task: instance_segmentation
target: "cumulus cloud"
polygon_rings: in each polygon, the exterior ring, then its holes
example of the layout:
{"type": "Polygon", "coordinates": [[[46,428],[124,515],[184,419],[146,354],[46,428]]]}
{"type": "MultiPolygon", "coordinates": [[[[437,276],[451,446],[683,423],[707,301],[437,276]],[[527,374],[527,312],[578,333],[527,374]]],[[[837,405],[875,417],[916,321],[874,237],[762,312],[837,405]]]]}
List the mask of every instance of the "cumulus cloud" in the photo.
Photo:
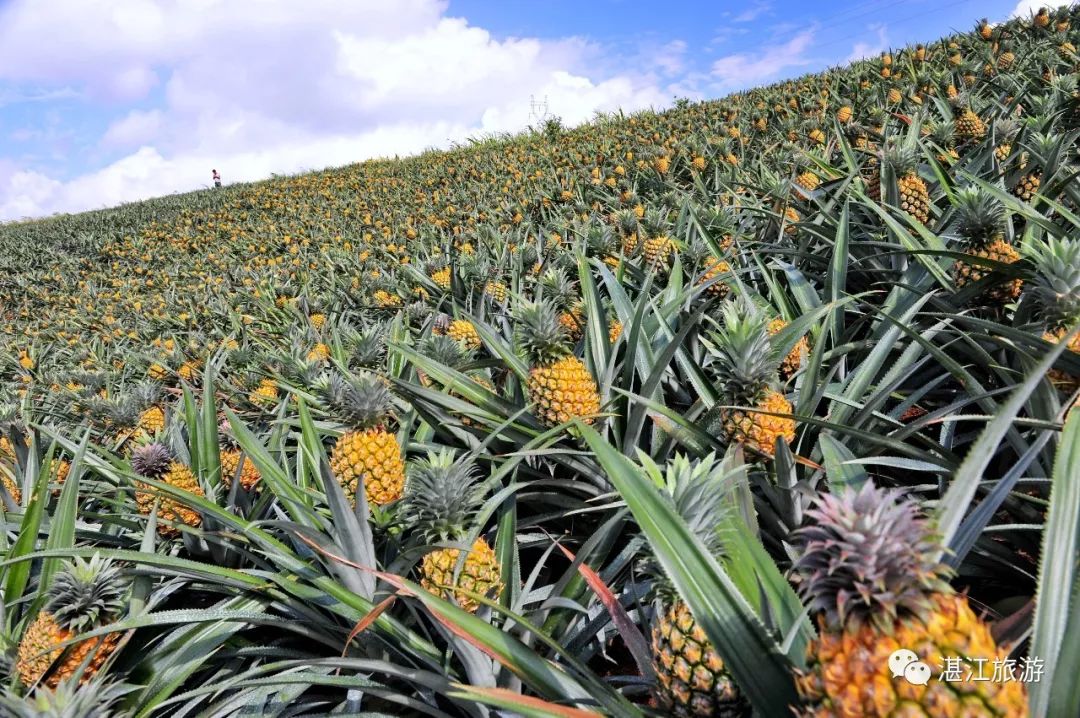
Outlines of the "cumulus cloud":
{"type": "MultiPolygon", "coordinates": [[[[529,121],[529,97],[547,97],[549,111],[571,125],[588,119],[598,110],[633,109],[666,103],[671,94],[654,73],[598,71],[599,50],[583,39],[498,38],[464,20],[448,16],[443,0],[354,0],[346,4],[333,0],[254,0],[248,3],[214,0],[55,0],[46,14],[34,0],[15,0],[0,6],[0,80],[18,86],[72,89],[114,118],[97,142],[101,148],[129,153],[107,167],[62,183],[26,169],[0,176],[0,219],[84,209],[197,187],[208,180],[209,169],[216,166],[228,181],[349,163],[369,157],[410,153],[477,134],[522,129],[529,121]]],[[[677,73],[685,45],[668,44],[659,73],[677,73]]]]}
{"type": "Polygon", "coordinates": [[[877,55],[886,49],[888,45],[885,26],[881,24],[877,24],[869,26],[868,30],[876,34],[876,39],[872,42],[859,41],[854,45],[851,53],[844,62],[854,62],[866,58],[877,55]]]}
{"type": "Polygon", "coordinates": [[[1020,17],[1026,18],[1035,13],[1042,7],[1047,7],[1052,9],[1062,6],[1068,5],[1074,0],[1020,0],[1014,9],[1010,16],[1011,18],[1020,17]]]}
{"type": "Polygon", "coordinates": [[[811,28],[798,33],[786,42],[768,47],[757,53],[740,53],[728,55],[717,59],[711,66],[712,80],[721,88],[733,89],[751,86],[774,79],[784,71],[792,68],[810,65],[813,61],[805,55],[815,36],[815,29],[811,28]]]}

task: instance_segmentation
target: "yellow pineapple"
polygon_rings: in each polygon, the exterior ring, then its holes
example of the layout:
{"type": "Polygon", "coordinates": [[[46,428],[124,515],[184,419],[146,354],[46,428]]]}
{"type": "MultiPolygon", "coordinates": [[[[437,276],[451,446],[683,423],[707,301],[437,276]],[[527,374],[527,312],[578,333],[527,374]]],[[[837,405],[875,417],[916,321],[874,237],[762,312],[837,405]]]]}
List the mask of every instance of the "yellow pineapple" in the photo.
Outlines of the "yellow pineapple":
{"type": "Polygon", "coordinates": [[[666,234],[661,233],[646,240],[643,245],[643,252],[647,266],[666,265],[675,247],[674,241],[666,234]]]}
{"type": "Polygon", "coordinates": [[[367,503],[381,506],[401,498],[405,480],[401,447],[396,436],[386,429],[391,403],[391,396],[385,381],[366,374],[352,379],[336,373],[328,381],[325,392],[330,408],[348,425],[348,430],[337,439],[331,453],[330,468],[351,501],[355,501],[356,492],[363,486],[367,503]]]}
{"type": "Polygon", "coordinates": [[[571,354],[565,329],[556,317],[553,307],[547,303],[528,304],[520,309],[517,316],[519,323],[517,335],[519,344],[531,361],[532,366],[527,383],[527,391],[537,417],[545,426],[555,426],[576,418],[590,424],[600,408],[600,399],[595,381],[581,360],[571,354]]]}
{"type": "MultiPolygon", "coordinates": [[[[810,348],[808,339],[803,335],[788,353],[780,364],[779,373],[782,378],[787,379],[794,375],[800,368],[804,357],[809,355],[810,348]]],[[[788,323],[783,318],[777,317],[770,320],[767,325],[767,331],[770,336],[775,336],[786,327],[788,323]]]]}
{"type": "Polygon", "coordinates": [[[444,267],[431,274],[431,278],[435,283],[436,285],[445,290],[449,290],[451,283],[451,277],[450,270],[448,267],[444,267]]]}
{"type": "Polygon", "coordinates": [[[453,598],[465,611],[476,612],[480,604],[464,591],[486,596],[497,595],[503,588],[499,561],[490,545],[482,536],[476,537],[468,549],[463,543],[474,526],[477,512],[484,502],[485,490],[470,458],[457,461],[449,449],[410,462],[402,513],[407,523],[417,536],[428,545],[447,544],[425,554],[420,565],[421,585],[427,590],[448,599],[453,598]]]}
{"type": "Polygon", "coordinates": [[[840,495],[822,495],[807,513],[808,523],[794,534],[801,553],[794,567],[801,580],[801,590],[812,611],[819,615],[819,637],[809,645],[806,669],[799,672],[796,683],[802,702],[798,714],[806,718],[853,716],[869,718],[903,715],[949,718],[953,716],[1021,718],[1028,715],[1024,685],[1018,682],[969,681],[950,683],[933,676],[923,686],[892,675],[890,656],[899,649],[908,649],[935,672],[950,658],[992,664],[1009,656],[1007,647],[996,645],[988,626],[976,616],[964,595],[955,593],[946,579],[950,570],[935,559],[941,547],[931,524],[919,516],[916,503],[902,499],[899,491],[877,489],[867,480],[859,490],[847,489],[840,495]]]}
{"type": "MultiPolygon", "coordinates": [[[[958,219],[958,230],[963,246],[963,251],[970,256],[1010,265],[1020,260],[1020,253],[1005,241],[1003,230],[1005,219],[1005,210],[1001,202],[988,193],[975,186],[962,187],[954,194],[958,219]]],[[[979,281],[993,273],[993,269],[958,259],[953,269],[954,280],[958,289],[979,281]]],[[[1015,278],[988,288],[985,296],[999,304],[1018,299],[1022,288],[1022,280],[1015,278]]]]}
{"type": "Polygon", "coordinates": [[[706,431],[725,437],[727,441],[741,443],[767,457],[774,455],[776,441],[792,442],[795,435],[795,420],[787,416],[774,416],[770,414],[791,414],[793,409],[790,402],[774,388],[778,380],[778,369],[783,358],[775,356],[767,329],[767,320],[760,310],[749,301],[729,300],[724,303],[721,312],[720,330],[710,335],[716,352],[721,399],[703,418],[706,431]]]}
{"type": "Polygon", "coordinates": [[[705,291],[714,296],[723,297],[728,293],[729,289],[728,285],[719,281],[713,281],[717,278],[728,274],[732,271],[729,263],[717,257],[710,257],[707,261],[705,269],[701,277],[698,281],[699,285],[709,283],[705,291]]]}
{"type": "MultiPolygon", "coordinates": [[[[167,448],[158,442],[139,447],[132,452],[131,465],[136,474],[160,482],[202,498],[204,493],[198,479],[187,465],[173,459],[167,448]]],[[[201,515],[182,501],[144,482],[136,481],[136,503],[141,514],[148,515],[157,501],[158,534],[167,537],[174,537],[180,534],[179,524],[195,527],[201,526],[201,515]]]]}
{"type": "MultiPolygon", "coordinates": [[[[657,702],[665,714],[679,718],[732,718],[750,715],[750,706],[739,690],[718,653],[658,562],[652,558],[646,568],[653,577],[658,608],[651,635],[652,659],[657,678],[654,690],[657,702]]],[[[722,549],[718,528],[725,513],[723,504],[729,483],[722,464],[714,455],[692,462],[682,455],[675,455],[662,474],[652,478],[666,488],[677,512],[710,552],[718,556],[722,549]]]]}
{"type": "Polygon", "coordinates": [[[238,449],[229,449],[220,452],[221,478],[226,487],[231,487],[232,481],[236,478],[238,473],[241,486],[248,491],[252,490],[261,480],[261,474],[252,461],[238,449]],[[241,468],[241,457],[243,461],[241,468]]]}
{"type": "Polygon", "coordinates": [[[1041,179],[1040,173],[1039,172],[1029,173],[1020,178],[1013,190],[1014,195],[1026,202],[1030,202],[1039,190],[1041,179]]]}
{"type": "Polygon", "coordinates": [[[278,399],[278,390],[276,381],[270,378],[262,378],[256,388],[247,396],[250,402],[257,405],[266,406],[274,404],[278,399]]]}
{"type": "Polygon", "coordinates": [[[966,95],[960,95],[954,101],[960,108],[955,117],[955,135],[959,141],[978,141],[984,139],[986,132],[986,127],[984,122],[970,107],[966,106],[966,95]]]}
{"type": "Polygon", "coordinates": [[[141,412],[138,419],[137,428],[147,436],[153,436],[164,430],[166,422],[166,416],[163,408],[157,405],[152,405],[141,412]]]}
{"type": "Polygon", "coordinates": [[[450,322],[447,332],[448,336],[462,343],[467,349],[472,350],[479,349],[482,345],[481,339],[475,327],[470,321],[459,319],[450,322]]]}
{"type": "Polygon", "coordinates": [[[31,687],[41,682],[54,689],[61,681],[71,679],[82,668],[78,681],[81,686],[92,679],[116,650],[122,632],[109,633],[99,637],[86,639],[65,647],[59,645],[81,634],[114,623],[123,611],[126,585],[115,566],[95,555],[88,561],[78,558],[64,564],[52,580],[44,607],[26,628],[18,645],[15,668],[24,686],[31,687]]]}

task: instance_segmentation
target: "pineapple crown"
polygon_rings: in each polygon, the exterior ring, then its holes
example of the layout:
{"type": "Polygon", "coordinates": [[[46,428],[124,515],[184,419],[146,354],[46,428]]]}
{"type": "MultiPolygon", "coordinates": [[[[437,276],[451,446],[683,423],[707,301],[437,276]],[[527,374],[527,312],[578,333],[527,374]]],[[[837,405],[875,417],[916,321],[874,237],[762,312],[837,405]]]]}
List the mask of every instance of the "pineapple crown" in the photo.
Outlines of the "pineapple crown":
{"type": "Polygon", "coordinates": [[[475,465],[470,458],[455,462],[453,451],[445,449],[437,453],[429,452],[426,458],[415,459],[410,462],[407,473],[403,509],[406,521],[417,530],[426,542],[461,541],[472,526],[477,512],[484,502],[486,491],[479,479],[475,465]]]}
{"type": "Polygon", "coordinates": [[[564,309],[570,305],[576,297],[572,281],[559,269],[553,268],[546,271],[541,278],[541,290],[545,299],[550,300],[558,309],[564,309]]]}
{"type": "MultiPolygon", "coordinates": [[[[676,454],[662,470],[646,455],[639,453],[639,460],[656,485],[660,487],[662,494],[695,536],[702,542],[711,555],[718,557],[724,552],[720,527],[728,514],[724,505],[730,486],[728,468],[722,459],[713,454],[693,460],[682,454],[676,454]]],[[[657,596],[665,603],[669,603],[678,597],[674,586],[654,555],[646,560],[645,569],[654,579],[657,596]]]]}
{"type": "Polygon", "coordinates": [[[132,468],[136,474],[149,478],[158,479],[168,471],[173,459],[172,454],[166,446],[160,443],[150,443],[137,448],[132,452],[131,459],[132,468]]]}
{"type": "Polygon", "coordinates": [[[1080,321],[1080,239],[1058,239],[1050,237],[1043,243],[1035,243],[1030,251],[1035,267],[1035,276],[1029,287],[1041,311],[1043,318],[1050,329],[1067,328],[1080,321]]]}
{"type": "Polygon", "coordinates": [[[126,713],[114,710],[118,701],[135,688],[119,683],[109,682],[104,677],[98,676],[88,681],[62,680],[54,690],[39,684],[29,696],[21,696],[8,687],[0,697],[0,713],[11,718],[118,718],[126,713]]]}
{"type": "Polygon", "coordinates": [[[883,160],[893,169],[894,175],[898,179],[916,171],[919,161],[919,152],[917,146],[910,142],[895,143],[883,152],[883,160]]]}
{"type": "Polygon", "coordinates": [[[342,338],[347,345],[350,358],[350,365],[359,367],[374,368],[381,365],[386,355],[386,346],[384,340],[386,329],[378,322],[358,331],[351,328],[342,338]]]}
{"type": "Polygon", "coordinates": [[[382,425],[390,412],[392,396],[387,383],[376,376],[366,373],[348,376],[340,372],[333,372],[322,384],[322,393],[331,409],[347,425],[357,430],[367,429],[382,425]]]}
{"type": "Polygon", "coordinates": [[[957,213],[957,232],[970,244],[976,246],[986,244],[1001,234],[1005,221],[1005,208],[1001,201],[985,190],[975,185],[961,187],[955,194],[955,205],[957,213]]]}
{"type": "Polygon", "coordinates": [[[78,558],[66,563],[55,576],[49,590],[45,610],[51,613],[61,626],[74,633],[80,633],[98,627],[119,615],[123,609],[123,595],[126,589],[126,582],[111,561],[94,555],[88,561],[78,558]]]}
{"type": "Polygon", "coordinates": [[[558,320],[554,306],[548,301],[523,304],[518,310],[515,317],[517,321],[516,338],[518,344],[528,357],[538,364],[544,364],[567,355],[570,351],[569,346],[569,338],[566,328],[558,320]]]}
{"type": "Polygon", "coordinates": [[[726,300],[721,308],[720,329],[710,335],[717,353],[719,382],[725,396],[735,403],[752,404],[770,384],[774,382],[781,359],[774,350],[767,331],[768,318],[749,300],[726,300]]]}
{"type": "Polygon", "coordinates": [[[811,611],[821,611],[829,628],[847,628],[869,620],[880,630],[888,632],[898,618],[908,615],[923,616],[931,606],[931,594],[952,592],[947,580],[948,568],[931,558],[941,546],[930,522],[920,516],[916,502],[903,498],[901,491],[880,489],[867,480],[859,490],[847,489],[841,494],[821,494],[806,515],[812,521],[796,531],[792,538],[802,552],[793,567],[800,580],[800,589],[811,611]]]}
{"type": "Polygon", "coordinates": [[[421,354],[447,367],[458,369],[470,359],[471,352],[460,342],[447,335],[429,335],[422,340],[418,349],[421,354]]]}

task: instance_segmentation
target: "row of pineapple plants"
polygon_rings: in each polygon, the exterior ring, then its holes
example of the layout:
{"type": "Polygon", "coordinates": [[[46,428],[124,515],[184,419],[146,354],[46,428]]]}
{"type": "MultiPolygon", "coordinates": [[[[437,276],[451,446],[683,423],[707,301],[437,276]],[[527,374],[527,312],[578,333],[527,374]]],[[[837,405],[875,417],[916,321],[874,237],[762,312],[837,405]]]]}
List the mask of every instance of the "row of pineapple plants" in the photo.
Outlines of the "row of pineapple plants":
{"type": "Polygon", "coordinates": [[[3,583],[10,711],[72,710],[98,703],[124,715],[216,715],[316,711],[483,715],[500,709],[531,715],[1075,715],[1075,653],[1077,419],[1066,420],[1080,383],[1080,245],[1077,241],[1075,10],[995,26],[729,98],[459,148],[106,212],[3,228],[4,436],[0,448],[6,522],[3,583]],[[891,676],[887,657],[899,647],[936,667],[947,658],[1046,660],[1043,681],[912,685],[891,676]],[[65,250],[52,265],[27,255],[41,241],[65,250]]]}

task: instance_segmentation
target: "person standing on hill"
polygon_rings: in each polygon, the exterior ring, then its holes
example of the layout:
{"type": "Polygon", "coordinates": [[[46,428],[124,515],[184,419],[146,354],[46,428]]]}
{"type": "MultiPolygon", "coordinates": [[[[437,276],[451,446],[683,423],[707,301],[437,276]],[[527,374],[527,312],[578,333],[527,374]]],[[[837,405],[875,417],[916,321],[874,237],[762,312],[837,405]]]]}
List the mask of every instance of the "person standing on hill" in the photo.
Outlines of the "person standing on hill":
{"type": "Polygon", "coordinates": [[[220,175],[216,169],[212,169],[212,177],[215,188],[221,188],[221,179],[220,175]]]}

